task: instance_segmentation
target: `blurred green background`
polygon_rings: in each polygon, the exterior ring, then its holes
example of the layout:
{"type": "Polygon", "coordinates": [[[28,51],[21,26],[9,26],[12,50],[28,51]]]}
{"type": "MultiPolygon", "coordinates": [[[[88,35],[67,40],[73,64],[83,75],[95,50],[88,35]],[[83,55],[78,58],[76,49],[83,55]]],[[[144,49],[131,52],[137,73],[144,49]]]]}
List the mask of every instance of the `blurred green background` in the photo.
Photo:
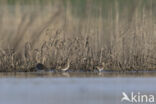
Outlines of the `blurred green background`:
{"type": "Polygon", "coordinates": [[[149,9],[156,10],[156,1],[154,0],[1,0],[0,3],[2,5],[6,4],[9,5],[16,5],[17,3],[22,6],[23,5],[40,5],[41,11],[43,8],[43,7],[50,3],[52,4],[57,1],[62,1],[62,2],[64,5],[64,7],[68,7],[66,6],[70,3],[72,7],[72,11],[73,15],[77,16],[81,16],[85,17],[88,12],[88,7],[92,14],[93,16],[97,16],[99,13],[99,6],[102,12],[103,10],[102,14],[103,16],[107,16],[107,15],[110,11],[111,8],[113,13],[114,11],[115,13],[115,2],[119,3],[118,4],[119,10],[119,12],[123,12],[127,7],[127,9],[125,10],[133,11],[133,9],[137,7],[141,10],[143,8],[149,9]]]}

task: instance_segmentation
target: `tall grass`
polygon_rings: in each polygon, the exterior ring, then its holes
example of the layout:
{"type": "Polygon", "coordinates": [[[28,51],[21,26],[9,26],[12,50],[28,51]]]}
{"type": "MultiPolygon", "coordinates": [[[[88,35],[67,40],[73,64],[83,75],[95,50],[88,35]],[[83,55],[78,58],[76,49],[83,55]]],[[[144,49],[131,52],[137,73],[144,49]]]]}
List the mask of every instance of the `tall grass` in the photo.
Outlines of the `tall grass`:
{"type": "Polygon", "coordinates": [[[155,70],[156,66],[156,54],[155,56],[156,49],[155,44],[156,34],[155,15],[153,12],[155,2],[152,0],[136,0],[127,1],[119,0],[112,0],[112,2],[107,0],[103,0],[99,2],[95,2],[95,0],[86,0],[79,2],[76,0],[75,1],[69,0],[64,1],[62,0],[46,0],[46,2],[40,2],[40,0],[36,0],[33,2],[28,2],[24,3],[20,1],[13,2],[7,1],[1,1],[0,12],[0,71],[28,71],[38,63],[41,63],[45,65],[49,68],[57,69],[61,64],[66,64],[67,60],[70,60],[71,64],[70,69],[77,70],[81,69],[85,71],[89,70],[93,71],[96,67],[98,65],[104,62],[106,70],[115,70],[119,71],[134,70],[155,70]],[[132,5],[128,3],[133,1],[132,5]]]}

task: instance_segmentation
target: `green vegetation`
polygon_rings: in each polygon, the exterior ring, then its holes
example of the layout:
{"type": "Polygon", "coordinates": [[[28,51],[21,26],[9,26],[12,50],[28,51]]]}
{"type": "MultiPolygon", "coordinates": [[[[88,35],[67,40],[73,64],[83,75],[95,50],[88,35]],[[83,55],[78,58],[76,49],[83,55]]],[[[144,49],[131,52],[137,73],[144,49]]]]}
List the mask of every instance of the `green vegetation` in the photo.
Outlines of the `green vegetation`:
{"type": "Polygon", "coordinates": [[[0,1],[0,49],[0,71],[28,71],[38,63],[42,63],[49,68],[56,69],[60,66],[67,63],[69,59],[71,63],[70,67],[73,71],[81,69],[85,71],[89,70],[93,71],[98,65],[105,64],[103,68],[106,70],[123,71],[156,70],[156,57],[155,53],[156,51],[155,42],[156,36],[155,13],[154,13],[156,1],[152,0],[82,0],[6,0],[4,1],[0,1]]]}

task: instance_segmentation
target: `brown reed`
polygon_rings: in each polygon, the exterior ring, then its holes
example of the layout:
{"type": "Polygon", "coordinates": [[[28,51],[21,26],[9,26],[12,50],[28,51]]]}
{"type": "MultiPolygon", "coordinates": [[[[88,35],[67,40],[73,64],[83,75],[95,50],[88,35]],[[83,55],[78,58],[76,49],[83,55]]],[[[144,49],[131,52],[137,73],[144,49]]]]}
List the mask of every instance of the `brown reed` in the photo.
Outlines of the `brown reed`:
{"type": "Polygon", "coordinates": [[[146,70],[148,71],[156,69],[156,54],[155,56],[156,49],[155,45],[156,35],[156,28],[154,15],[152,9],[144,7],[140,10],[140,0],[132,10],[125,9],[121,14],[118,2],[115,2],[115,13],[113,13],[113,6],[108,9],[109,12],[106,19],[103,16],[101,7],[99,7],[99,12],[98,16],[91,16],[93,15],[91,11],[93,9],[90,5],[94,5],[88,1],[88,5],[86,11],[86,17],[81,18],[75,17],[72,13],[72,9],[74,8],[68,1],[66,9],[63,5],[61,0],[52,4],[48,3],[43,11],[40,11],[40,5],[27,5],[22,7],[25,9],[20,9],[21,5],[17,3],[14,7],[16,7],[14,16],[8,8],[8,5],[4,5],[1,13],[0,22],[1,23],[0,28],[0,71],[33,71],[31,70],[37,63],[41,63],[52,69],[57,69],[60,65],[66,64],[67,60],[70,60],[71,64],[70,68],[74,71],[78,70],[91,71],[95,70],[98,64],[105,63],[104,70],[127,71],[127,70],[132,71],[146,70]]]}

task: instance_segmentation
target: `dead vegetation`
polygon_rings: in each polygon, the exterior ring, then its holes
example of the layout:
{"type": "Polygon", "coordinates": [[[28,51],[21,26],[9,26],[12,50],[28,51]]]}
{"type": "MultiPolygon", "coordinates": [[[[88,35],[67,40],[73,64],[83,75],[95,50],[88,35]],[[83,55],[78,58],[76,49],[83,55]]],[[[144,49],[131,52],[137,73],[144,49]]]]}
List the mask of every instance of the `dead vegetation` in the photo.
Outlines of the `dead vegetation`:
{"type": "Polygon", "coordinates": [[[156,36],[156,29],[155,20],[152,8],[142,7],[140,10],[140,5],[141,1],[138,1],[135,5],[132,10],[125,9],[121,14],[118,2],[114,2],[114,7],[109,7],[107,11],[109,11],[106,17],[103,17],[102,13],[103,13],[102,9],[99,6],[99,12],[98,16],[92,16],[91,9],[93,8],[89,5],[93,5],[91,1],[88,1],[86,17],[81,18],[73,16],[71,9],[75,8],[69,3],[67,3],[66,9],[63,5],[61,0],[53,4],[47,4],[41,12],[39,9],[39,5],[34,5],[34,7],[30,5],[24,6],[23,9],[19,9],[22,7],[18,4],[14,5],[15,14],[11,14],[10,8],[8,10],[8,5],[4,5],[3,10],[1,7],[0,20],[1,25],[0,28],[0,48],[1,46],[0,55],[0,71],[31,71],[31,68],[35,66],[38,63],[42,63],[47,67],[51,69],[56,69],[60,66],[66,64],[69,59],[70,61],[70,68],[74,71],[80,70],[87,71],[89,70],[92,71],[99,65],[103,63],[105,64],[104,68],[105,70],[126,71],[126,70],[133,71],[145,70],[148,71],[156,69],[156,42],[155,44],[156,36]]]}

